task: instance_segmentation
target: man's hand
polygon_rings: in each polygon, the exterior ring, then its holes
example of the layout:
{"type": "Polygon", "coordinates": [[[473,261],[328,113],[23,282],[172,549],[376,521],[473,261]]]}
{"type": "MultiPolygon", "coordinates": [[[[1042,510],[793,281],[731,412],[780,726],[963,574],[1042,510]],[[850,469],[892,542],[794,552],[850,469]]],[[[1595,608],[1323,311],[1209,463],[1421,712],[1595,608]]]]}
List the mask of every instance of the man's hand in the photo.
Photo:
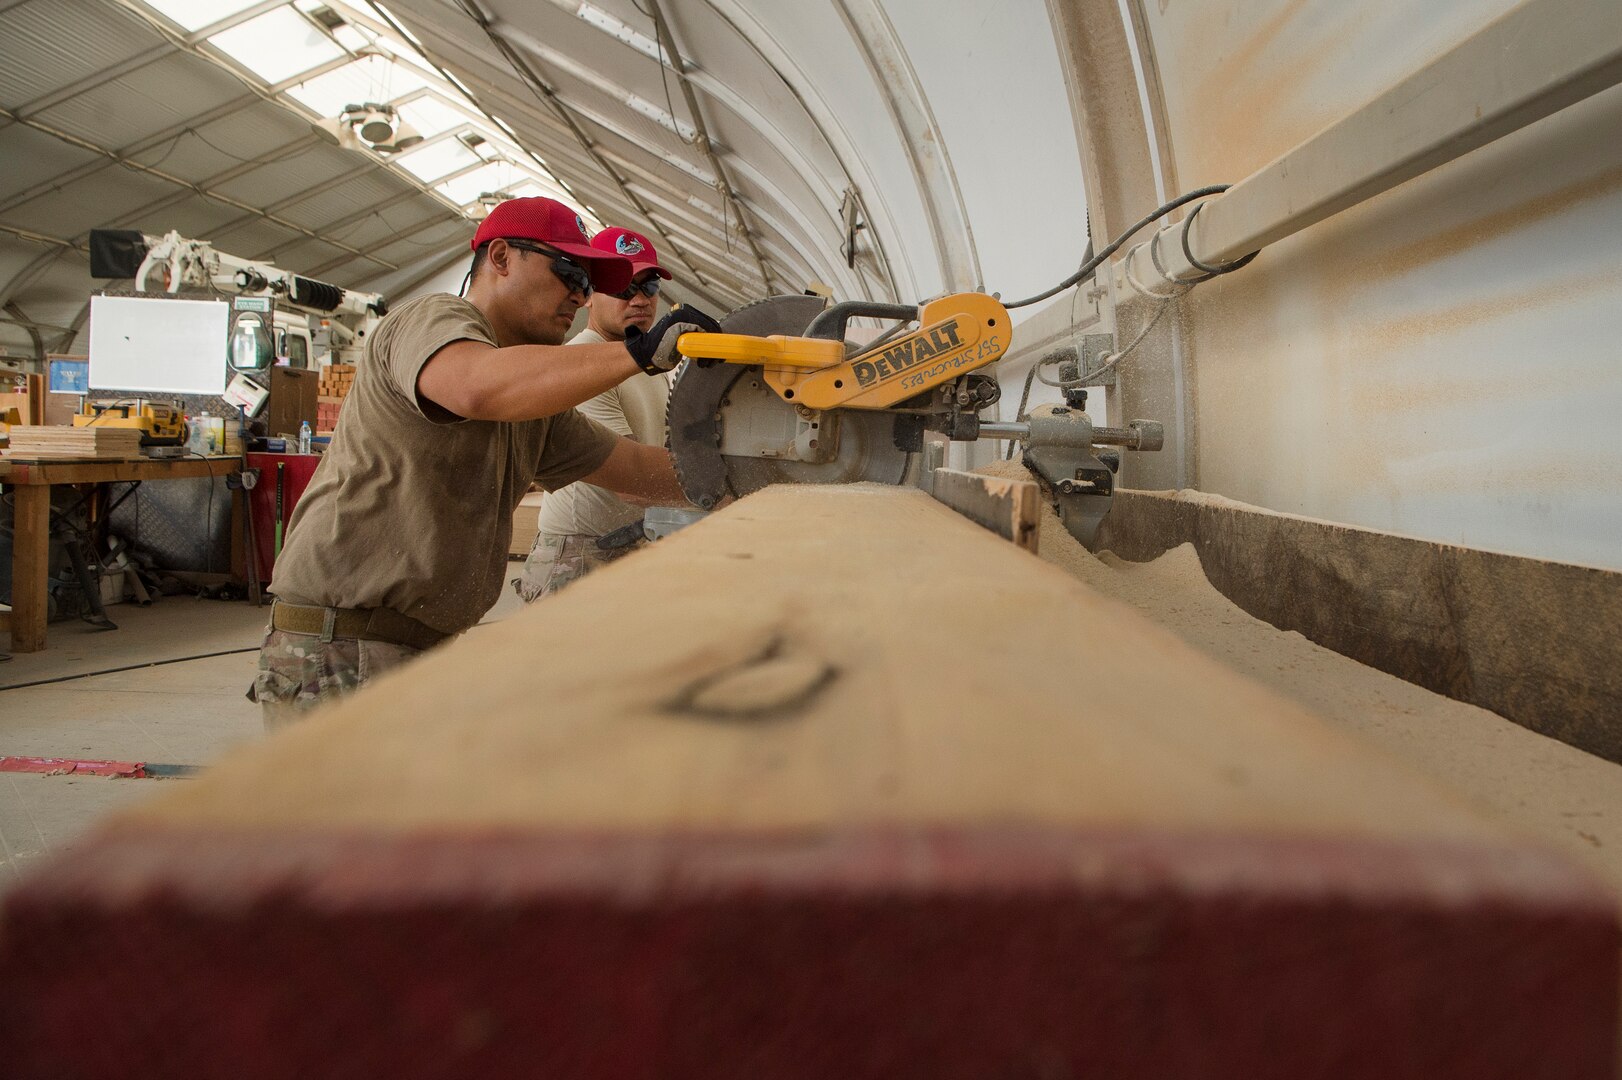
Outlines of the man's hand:
{"type": "Polygon", "coordinates": [[[656,375],[670,371],[679,364],[682,358],[677,349],[677,341],[683,333],[692,332],[721,333],[722,329],[717,321],[695,308],[684,307],[669,313],[645,333],[633,325],[626,328],[625,346],[635,361],[645,374],[656,375]]]}

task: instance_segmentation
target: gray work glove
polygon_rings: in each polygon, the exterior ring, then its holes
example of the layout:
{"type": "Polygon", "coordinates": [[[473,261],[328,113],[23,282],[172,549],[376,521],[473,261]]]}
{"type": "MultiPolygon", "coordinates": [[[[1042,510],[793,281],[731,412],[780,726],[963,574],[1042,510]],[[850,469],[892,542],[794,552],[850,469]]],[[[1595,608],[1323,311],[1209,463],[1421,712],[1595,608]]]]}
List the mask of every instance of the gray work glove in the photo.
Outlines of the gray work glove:
{"type": "Polygon", "coordinates": [[[658,375],[670,371],[681,362],[682,357],[677,348],[677,340],[683,333],[692,332],[721,333],[722,329],[718,322],[698,309],[685,306],[670,312],[645,333],[634,326],[626,329],[625,344],[635,362],[647,375],[658,375]]]}

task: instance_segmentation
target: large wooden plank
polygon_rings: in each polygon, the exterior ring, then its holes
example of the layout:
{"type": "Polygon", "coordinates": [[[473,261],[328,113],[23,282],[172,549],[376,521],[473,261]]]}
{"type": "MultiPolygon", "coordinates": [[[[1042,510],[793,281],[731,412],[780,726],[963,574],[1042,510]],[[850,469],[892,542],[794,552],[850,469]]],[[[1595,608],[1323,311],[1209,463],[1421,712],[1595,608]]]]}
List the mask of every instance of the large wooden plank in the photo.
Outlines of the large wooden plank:
{"type": "Polygon", "coordinates": [[[1618,957],[1615,901],[1593,879],[1200,655],[1141,617],[912,490],[853,488],[768,489],[604,570],[519,616],[431,654],[352,699],[130,812],[8,896],[0,929],[0,979],[12,992],[0,1029],[12,1061],[42,1075],[71,1060],[78,1075],[278,1074],[477,1075],[748,1077],[874,1076],[1611,1077],[1613,1070],[1618,957]]]}
{"type": "Polygon", "coordinates": [[[1482,706],[1529,728],[1615,762],[1622,762],[1622,613],[1622,573],[1434,542],[1275,512],[1200,493],[1119,491],[1098,543],[1131,561],[1147,561],[1182,543],[1194,544],[1210,582],[1245,611],[1359,661],[1458,700],[1482,706]]]}

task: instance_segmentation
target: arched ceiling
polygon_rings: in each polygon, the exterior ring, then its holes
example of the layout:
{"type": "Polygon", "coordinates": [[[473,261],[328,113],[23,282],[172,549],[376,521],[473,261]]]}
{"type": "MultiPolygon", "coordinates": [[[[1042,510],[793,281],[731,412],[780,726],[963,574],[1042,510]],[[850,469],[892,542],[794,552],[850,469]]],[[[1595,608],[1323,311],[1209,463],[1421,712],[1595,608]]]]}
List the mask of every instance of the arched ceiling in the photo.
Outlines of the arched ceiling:
{"type": "Polygon", "coordinates": [[[584,209],[591,224],[624,224],[652,235],[678,276],[674,295],[716,309],[821,283],[838,296],[914,300],[949,287],[1036,288],[1072,267],[1085,239],[1079,160],[1052,33],[1041,0],[947,18],[924,0],[771,0],[364,0],[0,0],[0,342],[13,356],[71,349],[83,330],[91,291],[86,242],[93,227],[171,230],[308,275],[400,296],[454,271],[487,192],[557,195],[584,209]],[[362,100],[391,103],[428,138],[391,157],[359,144],[333,145],[316,126],[362,100]]]}

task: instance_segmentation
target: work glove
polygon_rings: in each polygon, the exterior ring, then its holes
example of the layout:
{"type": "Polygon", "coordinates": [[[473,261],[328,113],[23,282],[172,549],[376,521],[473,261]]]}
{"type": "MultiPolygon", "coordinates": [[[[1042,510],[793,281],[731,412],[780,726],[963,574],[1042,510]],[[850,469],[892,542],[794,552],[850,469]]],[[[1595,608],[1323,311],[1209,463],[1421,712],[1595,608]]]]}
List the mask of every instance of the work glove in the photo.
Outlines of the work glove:
{"type": "Polygon", "coordinates": [[[694,332],[722,333],[722,328],[717,321],[695,308],[684,306],[670,312],[645,332],[634,326],[626,328],[625,345],[638,366],[648,375],[659,375],[674,369],[683,358],[677,349],[677,340],[683,333],[694,332]]]}

